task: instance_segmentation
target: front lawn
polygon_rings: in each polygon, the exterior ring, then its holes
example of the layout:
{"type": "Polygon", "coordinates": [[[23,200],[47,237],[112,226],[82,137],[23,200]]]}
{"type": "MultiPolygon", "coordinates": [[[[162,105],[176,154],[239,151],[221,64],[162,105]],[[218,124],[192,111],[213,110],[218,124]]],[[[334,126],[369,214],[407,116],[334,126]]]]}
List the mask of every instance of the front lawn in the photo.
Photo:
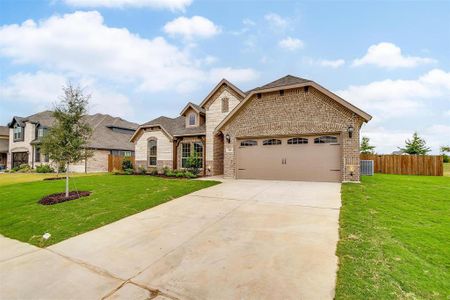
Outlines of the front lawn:
{"type": "MultiPolygon", "coordinates": [[[[57,175],[56,173],[0,173],[0,187],[6,185],[26,182],[39,181],[43,180],[46,178],[51,178],[59,176],[64,178],[65,174],[61,174],[57,175]]],[[[83,173],[70,173],[70,177],[80,177],[87,176],[104,175],[108,173],[91,173],[87,174],[83,173]]]]}
{"type": "Polygon", "coordinates": [[[362,184],[342,184],[342,205],[340,217],[340,239],[337,250],[339,265],[336,292],[336,299],[449,299],[450,295],[450,177],[387,175],[377,174],[372,177],[362,177],[362,184]]]}
{"type": "Polygon", "coordinates": [[[148,176],[125,176],[103,175],[79,177],[71,179],[71,186],[81,190],[92,191],[90,196],[54,205],[46,206],[37,203],[43,196],[64,191],[65,180],[51,181],[41,181],[7,185],[0,187],[0,234],[15,239],[43,247],[41,236],[48,231],[52,235],[45,245],[47,246],[115,221],[136,213],[197,190],[215,185],[217,182],[211,181],[176,179],[166,179],[148,176]]]}

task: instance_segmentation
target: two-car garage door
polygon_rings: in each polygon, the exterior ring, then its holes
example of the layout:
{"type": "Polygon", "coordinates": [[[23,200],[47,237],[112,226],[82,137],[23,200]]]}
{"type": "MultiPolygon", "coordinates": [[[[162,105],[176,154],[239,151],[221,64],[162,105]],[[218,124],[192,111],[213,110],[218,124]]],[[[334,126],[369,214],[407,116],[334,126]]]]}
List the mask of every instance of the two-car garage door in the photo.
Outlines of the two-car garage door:
{"type": "Polygon", "coordinates": [[[261,179],[284,180],[323,181],[337,182],[341,181],[341,147],[339,141],[339,136],[329,135],[322,136],[304,136],[285,138],[246,139],[238,140],[237,155],[237,177],[241,179],[261,179]]]}

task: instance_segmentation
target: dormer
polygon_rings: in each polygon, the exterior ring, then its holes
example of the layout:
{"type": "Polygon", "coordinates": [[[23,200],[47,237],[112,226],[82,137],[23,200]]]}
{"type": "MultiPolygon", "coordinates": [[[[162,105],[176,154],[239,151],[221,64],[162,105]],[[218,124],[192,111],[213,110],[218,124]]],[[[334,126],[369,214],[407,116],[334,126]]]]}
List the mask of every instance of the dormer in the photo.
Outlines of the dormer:
{"type": "Polygon", "coordinates": [[[184,107],[180,114],[181,115],[185,117],[185,126],[186,128],[193,127],[197,127],[205,123],[205,110],[199,106],[190,102],[184,107]]]}

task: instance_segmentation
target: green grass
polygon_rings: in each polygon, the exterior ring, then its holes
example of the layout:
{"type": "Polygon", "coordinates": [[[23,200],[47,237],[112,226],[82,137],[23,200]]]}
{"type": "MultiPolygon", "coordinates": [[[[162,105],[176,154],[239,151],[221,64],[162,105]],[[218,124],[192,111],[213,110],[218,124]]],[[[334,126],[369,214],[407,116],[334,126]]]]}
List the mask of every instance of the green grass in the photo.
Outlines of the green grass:
{"type": "Polygon", "coordinates": [[[37,203],[43,196],[64,191],[64,180],[31,182],[2,186],[0,190],[0,233],[5,236],[40,246],[50,245],[99,227],[197,190],[215,185],[218,182],[210,181],[175,179],[165,179],[148,176],[124,176],[105,175],[80,177],[71,179],[71,184],[80,190],[92,191],[91,196],[49,206],[41,205],[37,203]],[[43,245],[41,241],[41,235],[48,232],[53,236],[43,245]]]}
{"type": "Polygon", "coordinates": [[[342,184],[342,205],[340,217],[340,239],[337,250],[340,265],[337,278],[336,299],[449,299],[450,295],[450,177],[386,175],[377,174],[372,177],[362,177],[362,184],[342,184]]]}
{"type": "MultiPolygon", "coordinates": [[[[47,174],[41,173],[2,173],[0,176],[0,187],[2,186],[19,183],[36,181],[40,181],[46,178],[55,177],[58,175],[54,173],[45,173],[47,174]]],[[[92,173],[88,174],[80,173],[71,173],[69,177],[80,177],[87,176],[104,175],[108,173],[92,173]]],[[[64,176],[63,174],[58,176],[64,176]]]]}
{"type": "Polygon", "coordinates": [[[444,176],[450,176],[450,163],[444,163],[444,176]]]}

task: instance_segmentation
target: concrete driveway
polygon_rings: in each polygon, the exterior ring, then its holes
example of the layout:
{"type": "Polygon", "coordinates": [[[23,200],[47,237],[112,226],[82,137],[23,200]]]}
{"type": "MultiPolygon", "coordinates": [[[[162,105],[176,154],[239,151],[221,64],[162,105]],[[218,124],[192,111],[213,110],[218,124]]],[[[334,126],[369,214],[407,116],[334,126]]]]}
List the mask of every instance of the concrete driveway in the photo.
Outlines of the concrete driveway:
{"type": "Polygon", "coordinates": [[[44,249],[40,249],[15,241],[4,238],[0,239],[0,298],[15,299],[103,299],[333,299],[337,261],[335,253],[338,238],[338,220],[340,204],[340,184],[305,182],[243,180],[225,180],[222,184],[193,193],[44,249]]]}

